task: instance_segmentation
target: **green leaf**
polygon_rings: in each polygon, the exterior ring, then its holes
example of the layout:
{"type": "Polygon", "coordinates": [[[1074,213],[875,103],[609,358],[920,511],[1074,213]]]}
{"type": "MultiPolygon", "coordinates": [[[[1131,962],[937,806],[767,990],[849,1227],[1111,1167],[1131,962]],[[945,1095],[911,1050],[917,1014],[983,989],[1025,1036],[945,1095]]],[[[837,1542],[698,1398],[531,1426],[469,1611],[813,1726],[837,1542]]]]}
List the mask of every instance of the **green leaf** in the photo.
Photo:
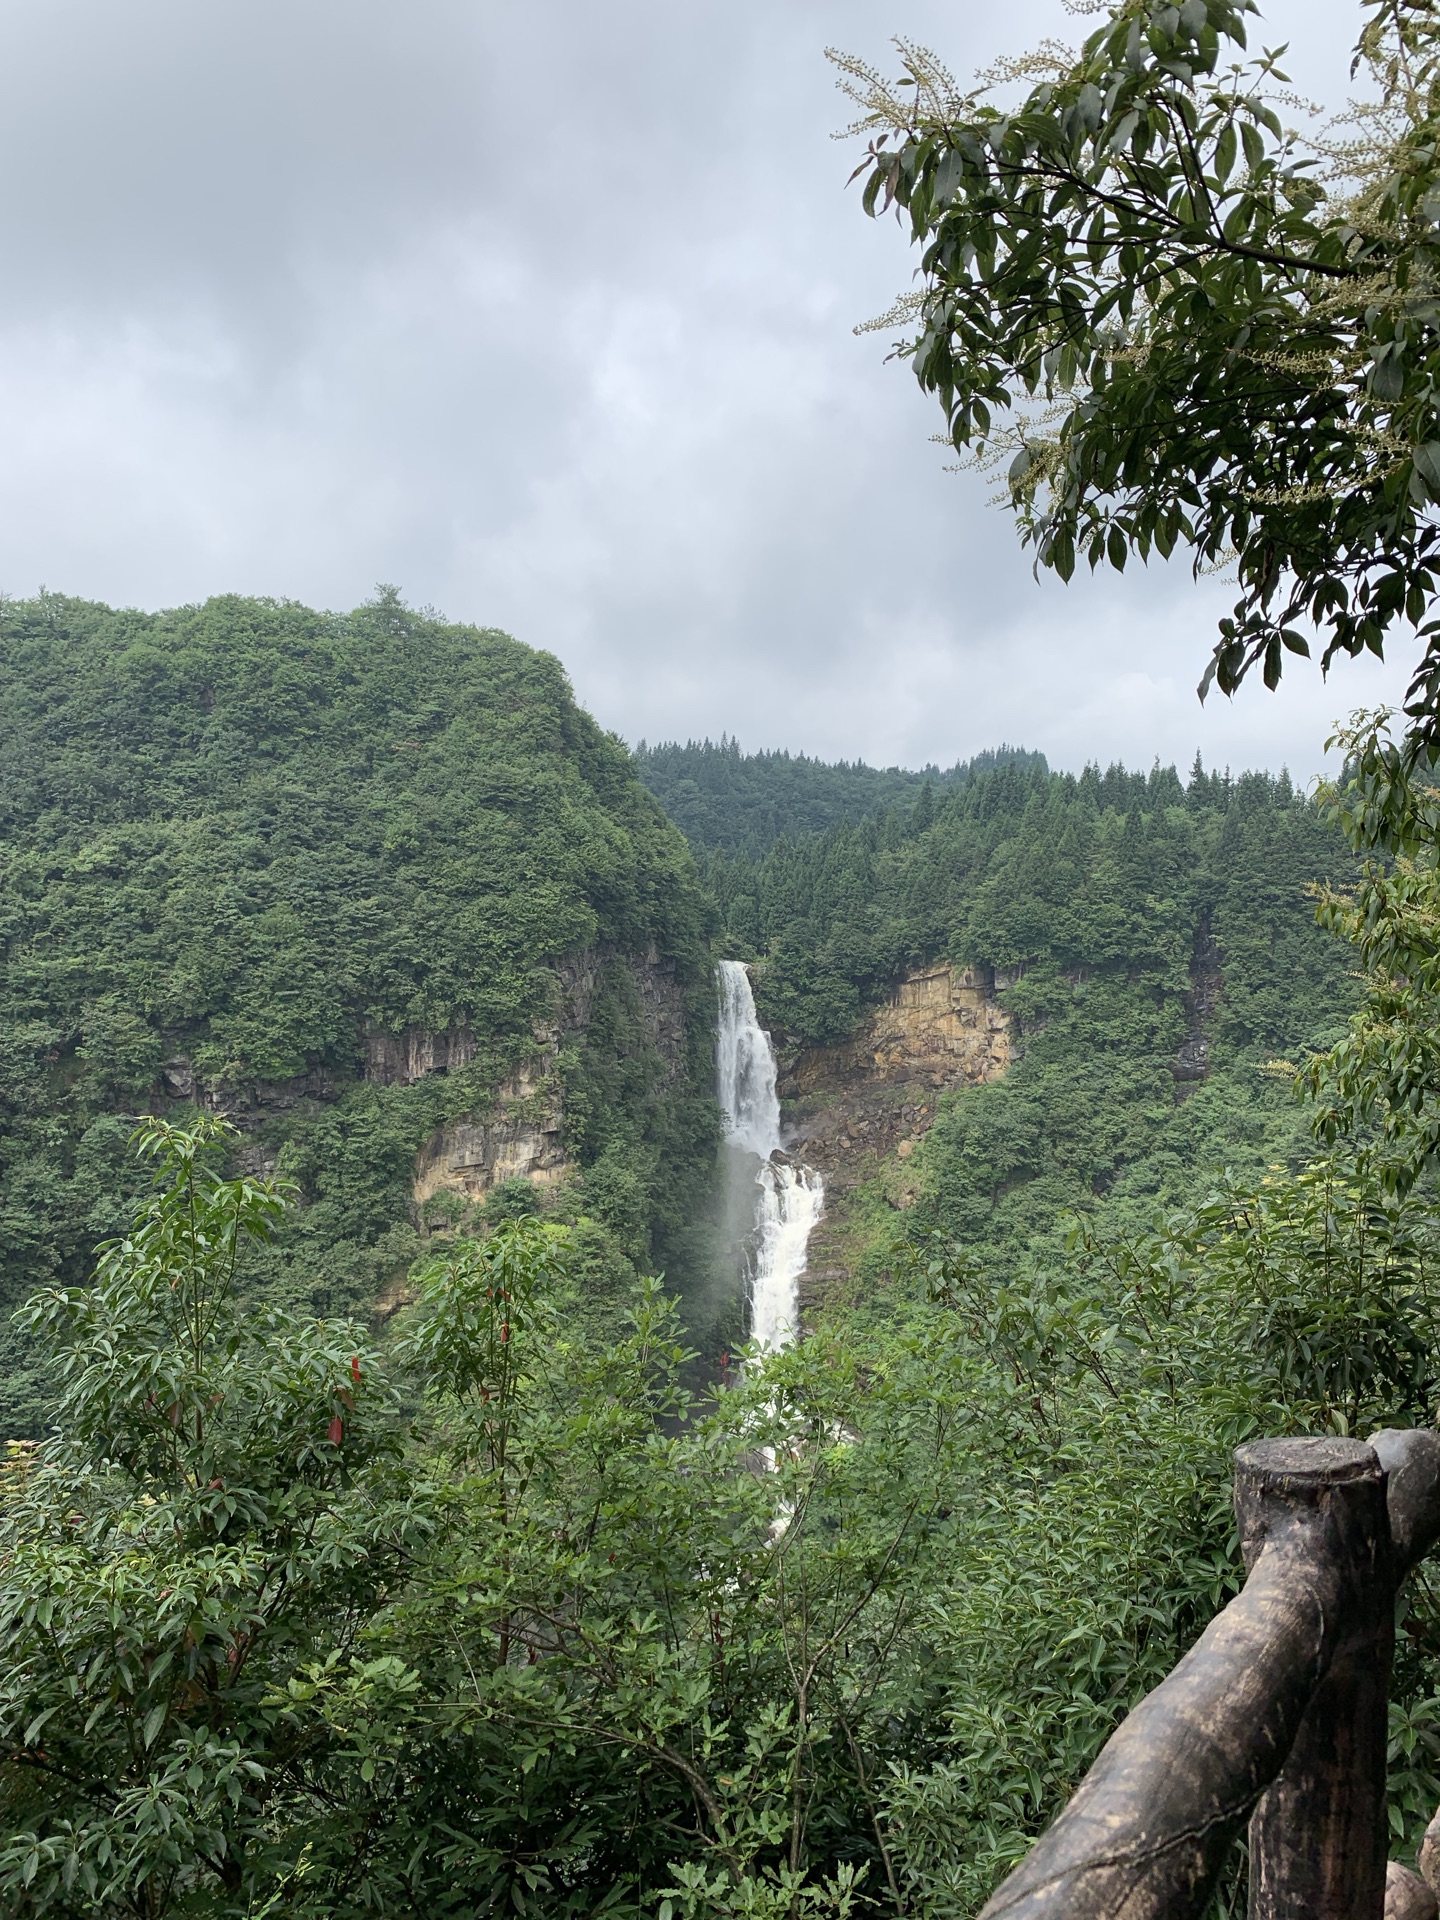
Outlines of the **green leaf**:
{"type": "Polygon", "coordinates": [[[1229,176],[1235,163],[1237,148],[1237,129],[1232,119],[1227,121],[1220,134],[1215,151],[1214,170],[1215,176],[1222,186],[1229,176]]]}
{"type": "Polygon", "coordinates": [[[40,1733],[48,1722],[61,1710],[59,1706],[52,1706],[38,1715],[26,1726],[22,1743],[26,1748],[34,1745],[40,1733]]]}
{"type": "Polygon", "coordinates": [[[1414,464],[1436,496],[1440,498],[1440,442],[1427,440],[1413,449],[1414,464]]]}
{"type": "Polygon", "coordinates": [[[1400,347],[1393,342],[1386,345],[1373,363],[1369,381],[1370,389],[1377,398],[1388,401],[1399,399],[1404,390],[1404,372],[1400,347]]]}

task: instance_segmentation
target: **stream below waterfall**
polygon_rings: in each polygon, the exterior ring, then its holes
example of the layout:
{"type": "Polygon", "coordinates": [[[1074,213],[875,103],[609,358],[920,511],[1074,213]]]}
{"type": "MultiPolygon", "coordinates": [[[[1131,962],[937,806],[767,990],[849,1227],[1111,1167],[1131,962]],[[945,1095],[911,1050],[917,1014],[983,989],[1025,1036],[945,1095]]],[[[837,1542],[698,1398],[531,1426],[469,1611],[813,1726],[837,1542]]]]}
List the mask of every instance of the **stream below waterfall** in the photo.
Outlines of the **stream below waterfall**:
{"type": "Polygon", "coordinates": [[[808,1241],[823,1208],[824,1190],[820,1173],[786,1156],[782,1145],[775,1059],[769,1036],[759,1025],[748,972],[739,961],[721,961],[718,968],[717,1090],[734,1177],[749,1184],[750,1212],[748,1292],[750,1337],[767,1353],[793,1341],[798,1327],[798,1287],[806,1268],[808,1241]]]}

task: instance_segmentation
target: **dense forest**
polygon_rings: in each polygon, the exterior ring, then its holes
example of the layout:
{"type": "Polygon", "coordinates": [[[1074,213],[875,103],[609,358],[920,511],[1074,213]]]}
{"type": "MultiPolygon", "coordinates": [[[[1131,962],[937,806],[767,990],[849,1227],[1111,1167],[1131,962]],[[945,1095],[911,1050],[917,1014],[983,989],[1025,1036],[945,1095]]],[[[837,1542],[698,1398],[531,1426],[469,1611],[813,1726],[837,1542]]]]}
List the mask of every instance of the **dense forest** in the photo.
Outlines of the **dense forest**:
{"type": "MultiPolygon", "coordinates": [[[[1420,961],[1435,877],[1410,841],[1379,865],[1350,851],[1360,799],[1301,795],[1284,776],[1050,769],[1006,749],[950,776],[890,776],[732,749],[653,750],[721,768],[689,847],[638,775],[657,776],[576,709],[556,663],[499,634],[444,625],[384,595],[346,617],[236,599],[152,617],[49,597],[3,610],[4,1110],[5,1412],[13,1438],[0,1471],[0,1905],[21,1917],[543,1915],[966,1920],[1057,1809],[1119,1718],[1172,1664],[1241,1579],[1228,1505],[1231,1449],[1255,1433],[1352,1432],[1433,1418],[1440,1382],[1428,1095],[1392,1127],[1371,1109],[1400,1022],[1433,1032],[1435,983],[1420,961]],[[1010,1062],[999,1079],[935,1092],[916,1151],[839,1194],[849,1279],[812,1306],[803,1340],[720,1383],[670,1296],[711,1261],[713,959],[745,958],[784,1060],[822,1059],[918,965],[965,968],[1008,1019],[1010,1062]],[[510,1103],[515,1125],[559,1127],[564,1160],[477,1190],[418,1187],[436,1136],[510,1103]]],[[[1391,1819],[1413,1837],[1440,1796],[1440,1616],[1416,1591],[1396,1669],[1391,1819]]],[[[1403,792],[1379,749],[1355,751],[1365,791],[1403,792]]]]}
{"type": "Polygon", "coordinates": [[[827,763],[783,750],[744,754],[738,742],[723,735],[720,742],[637,744],[634,755],[640,776],[696,851],[712,849],[751,858],[761,858],[777,840],[816,833],[913,801],[925,785],[953,787],[998,765],[1017,764],[1044,767],[1044,755],[1006,746],[982,752],[943,771],[932,766],[917,772],[897,768],[877,769],[860,762],[827,763]]]}
{"type": "MultiPolygon", "coordinates": [[[[1308,1134],[1284,1065],[1334,1041],[1356,996],[1346,949],[1316,925],[1313,885],[1349,878],[1354,862],[1336,826],[1284,776],[1207,774],[1197,759],[1187,781],[1158,766],[1147,774],[1091,767],[1075,777],[1016,762],[944,791],[924,784],[910,804],[822,834],[779,841],[761,860],[699,852],[700,867],[719,905],[728,951],[753,961],[761,1012],[792,1049],[837,1041],[912,966],[944,958],[996,984],[1018,1054],[1003,1080],[944,1100],[919,1162],[927,1186],[918,1218],[958,1240],[998,1271],[1074,1211],[1135,1223],[1226,1171],[1251,1174],[1305,1150],[1308,1134]]],[[[894,1224],[882,1192],[876,1191],[875,1227],[894,1224]]]]}
{"type": "Polygon", "coordinates": [[[561,1086],[567,1158],[585,1175],[568,1197],[604,1227],[595,1260],[622,1283],[634,1260],[681,1261],[707,1173],[715,1126],[709,1081],[708,908],[681,840],[636,777],[625,750],[576,707],[558,663],[499,634],[427,620],[387,594],[343,619],[289,603],[226,599],[154,616],[50,596],[0,607],[0,897],[6,958],[0,1009],[0,1429],[31,1432],[40,1403],[29,1340],[8,1324],[11,1311],[40,1279],[78,1280],[96,1243],[121,1226],[138,1180],[125,1143],[137,1114],[202,1107],[234,1114],[252,1145],[249,1163],[298,1182],[304,1203],[256,1266],[263,1291],[322,1312],[365,1309],[421,1252],[424,1233],[410,1196],[418,1149],[450,1118],[486,1112],[505,1077],[528,1062],[561,1086]],[[680,1059],[660,1058],[625,956],[652,959],[681,995],[689,1024],[680,1059]],[[419,1033],[459,1036],[449,1072],[387,1078],[383,1042],[419,1033]],[[561,960],[585,952],[599,964],[588,1018],[542,1044],[559,1017],[561,960]]]}

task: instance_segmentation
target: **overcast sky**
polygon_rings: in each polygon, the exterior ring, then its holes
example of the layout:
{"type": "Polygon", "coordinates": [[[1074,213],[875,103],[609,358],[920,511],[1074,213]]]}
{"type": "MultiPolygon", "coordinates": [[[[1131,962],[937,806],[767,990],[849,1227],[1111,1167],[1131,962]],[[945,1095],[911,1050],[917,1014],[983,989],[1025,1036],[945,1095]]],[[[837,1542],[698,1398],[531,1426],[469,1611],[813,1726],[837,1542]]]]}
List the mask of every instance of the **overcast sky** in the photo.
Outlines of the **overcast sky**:
{"type": "MultiPolygon", "coordinates": [[[[1194,700],[1226,589],[1172,568],[1039,585],[985,479],[947,471],[938,412],[875,336],[852,331],[907,286],[912,263],[895,223],[868,222],[844,181],[859,154],[828,137],[851,116],[822,54],[831,42],[893,66],[892,33],[930,43],[960,75],[1044,35],[1081,36],[1058,0],[1014,0],[1004,7],[917,0],[59,0],[0,0],[0,590],[27,595],[39,586],[152,609],[232,590],[349,608],[384,580],[453,618],[501,627],[560,656],[589,709],[628,739],[708,736],[881,763],[947,763],[1004,740],[1044,749],[1062,767],[1115,758],[1316,769],[1327,723],[1356,705],[1397,698],[1406,666],[1299,671],[1280,694],[1194,700]]],[[[1338,0],[1288,0],[1267,8],[1266,43],[1292,38],[1295,80],[1315,96],[1341,99],[1359,10],[1338,0]]]]}

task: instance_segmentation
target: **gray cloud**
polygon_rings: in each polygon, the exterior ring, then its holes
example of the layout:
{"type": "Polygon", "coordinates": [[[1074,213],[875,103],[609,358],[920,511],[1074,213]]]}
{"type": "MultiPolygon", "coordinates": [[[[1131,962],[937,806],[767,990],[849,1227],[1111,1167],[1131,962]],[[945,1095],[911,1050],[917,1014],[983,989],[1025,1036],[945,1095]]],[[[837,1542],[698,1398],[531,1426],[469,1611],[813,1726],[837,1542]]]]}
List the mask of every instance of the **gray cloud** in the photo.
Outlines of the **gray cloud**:
{"type": "MultiPolygon", "coordinates": [[[[928,41],[962,72],[1050,32],[1077,33],[1055,0],[1021,0],[1001,13],[909,0],[882,18],[863,0],[671,0],[578,1],[386,0],[0,0],[0,419],[0,581],[156,607],[231,589],[350,606],[382,578],[455,617],[500,625],[559,654],[596,715],[629,737],[736,732],[745,743],[899,762],[948,761],[1005,738],[1044,747],[1060,765],[1116,756],[1315,767],[1328,721],[1353,705],[1396,695],[1405,665],[1299,676],[1284,693],[1198,708],[1192,696],[1224,590],[1175,568],[1074,584],[1036,583],[983,479],[946,473],[934,411],[856,322],[887,305],[912,266],[894,224],[866,222],[842,183],[854,158],[826,137],[847,115],[820,50],[836,41],[883,63],[891,29],[928,41]]],[[[1338,99],[1358,9],[1284,0],[1265,39],[1307,38],[1299,85],[1338,99]]]]}

